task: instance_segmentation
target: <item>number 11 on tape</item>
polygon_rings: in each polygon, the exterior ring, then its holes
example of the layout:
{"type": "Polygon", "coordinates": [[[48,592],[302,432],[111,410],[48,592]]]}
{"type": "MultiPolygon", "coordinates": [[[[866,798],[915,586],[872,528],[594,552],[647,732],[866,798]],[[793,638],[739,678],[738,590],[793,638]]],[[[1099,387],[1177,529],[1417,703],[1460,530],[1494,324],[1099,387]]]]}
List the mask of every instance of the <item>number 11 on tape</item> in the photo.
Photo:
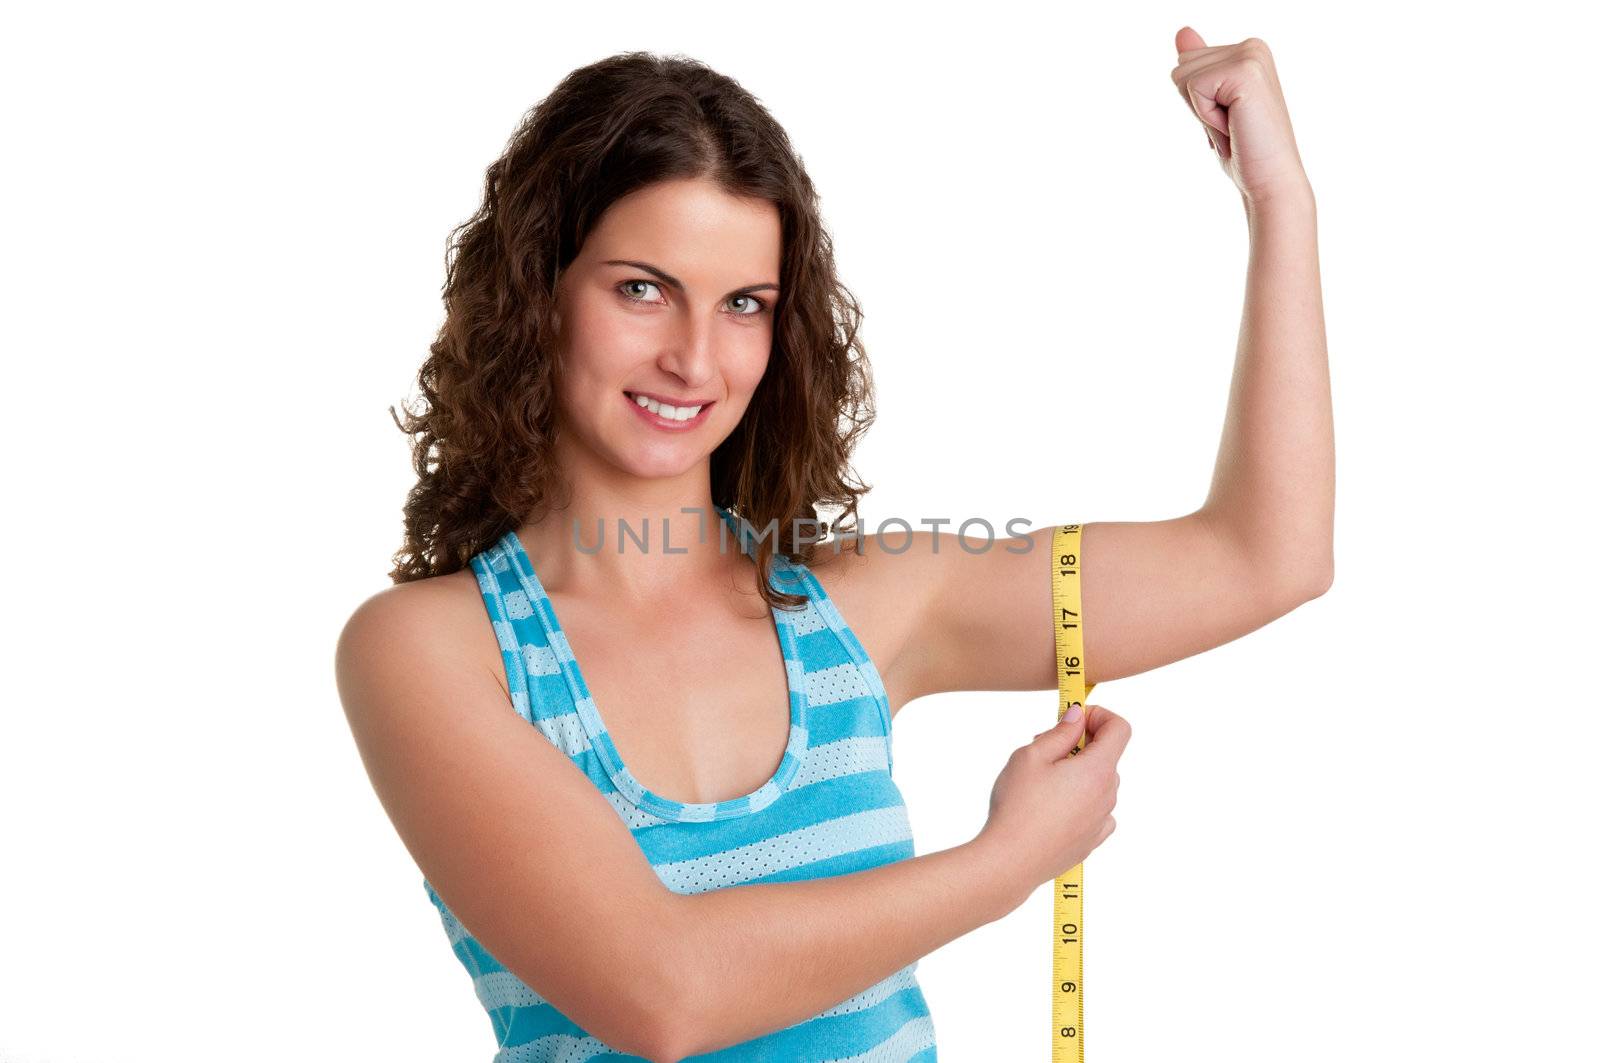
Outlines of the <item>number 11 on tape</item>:
{"type": "MultiPolygon", "coordinates": [[[[1054,880],[1052,942],[1053,963],[1051,1040],[1053,1063],[1083,1063],[1083,864],[1079,864],[1054,880]]],[[[1058,525],[1053,534],[1052,593],[1054,610],[1056,665],[1059,695],[1058,722],[1073,701],[1082,704],[1085,714],[1092,685],[1085,686],[1080,572],[1081,568],[1081,524],[1058,525]]],[[[1082,750],[1087,740],[1087,730],[1075,747],[1082,750]]]]}

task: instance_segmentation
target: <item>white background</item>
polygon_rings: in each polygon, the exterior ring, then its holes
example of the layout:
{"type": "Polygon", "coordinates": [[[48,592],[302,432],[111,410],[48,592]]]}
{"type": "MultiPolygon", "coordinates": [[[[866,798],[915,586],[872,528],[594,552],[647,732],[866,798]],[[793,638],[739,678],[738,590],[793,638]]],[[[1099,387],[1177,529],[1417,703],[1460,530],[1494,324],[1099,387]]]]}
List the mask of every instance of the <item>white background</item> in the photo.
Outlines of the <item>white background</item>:
{"type": "MultiPolygon", "coordinates": [[[[9,471],[0,753],[1,1059],[8,1063],[299,1059],[490,1060],[492,1030],[361,767],[333,686],[333,643],[349,612],[386,582],[411,469],[387,407],[405,400],[439,319],[445,236],[477,206],[483,173],[519,120],[569,70],[625,48],[689,54],[738,79],[784,123],[820,190],[844,280],[864,305],[880,418],[857,455],[869,524],[890,514],[1065,521],[1167,519],[1199,505],[1211,477],[1240,320],[1248,235],[1239,200],[1169,79],[1177,28],[1192,23],[1211,45],[1258,35],[1271,46],[1317,201],[1339,459],[1335,584],[1327,595],[1235,643],[1095,691],[1132,723],[1113,837],[1088,860],[1086,1044],[1091,1060],[1569,1060],[1591,1051],[1595,929],[1594,461],[1596,240],[1593,12],[1562,6],[1153,4],[1114,13],[1086,6],[636,5],[48,6],[12,13],[5,36],[4,347],[9,471]]],[[[1049,888],[1011,915],[925,957],[919,970],[945,1060],[1047,1059],[1049,888]]],[[[896,720],[896,770],[923,853],[969,839],[1007,755],[1056,718],[1054,692],[945,694],[912,704],[896,720]]]]}

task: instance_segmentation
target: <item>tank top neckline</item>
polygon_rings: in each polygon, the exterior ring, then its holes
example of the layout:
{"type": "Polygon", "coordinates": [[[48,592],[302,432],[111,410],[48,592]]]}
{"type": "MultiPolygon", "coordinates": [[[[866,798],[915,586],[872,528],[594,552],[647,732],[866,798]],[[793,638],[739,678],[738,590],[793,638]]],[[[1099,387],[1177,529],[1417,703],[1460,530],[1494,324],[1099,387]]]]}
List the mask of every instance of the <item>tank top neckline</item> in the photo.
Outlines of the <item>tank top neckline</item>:
{"type": "MultiPolygon", "coordinates": [[[[780,763],[772,776],[758,788],[743,795],[714,802],[682,802],[648,789],[633,775],[610,736],[602,714],[568,642],[551,601],[514,527],[501,538],[501,545],[512,558],[518,574],[542,608],[535,609],[565,679],[590,744],[618,791],[637,807],[660,818],[673,821],[715,821],[758,812],[787,791],[801,767],[808,744],[807,717],[809,705],[804,684],[805,672],[788,611],[768,606],[783,656],[789,705],[790,732],[780,763]]],[[[771,585],[777,588],[776,577],[787,574],[790,580],[804,580],[800,564],[774,553],[771,585]]],[[[730,511],[718,505],[717,512],[738,537],[742,552],[749,552],[749,530],[730,511]]]]}

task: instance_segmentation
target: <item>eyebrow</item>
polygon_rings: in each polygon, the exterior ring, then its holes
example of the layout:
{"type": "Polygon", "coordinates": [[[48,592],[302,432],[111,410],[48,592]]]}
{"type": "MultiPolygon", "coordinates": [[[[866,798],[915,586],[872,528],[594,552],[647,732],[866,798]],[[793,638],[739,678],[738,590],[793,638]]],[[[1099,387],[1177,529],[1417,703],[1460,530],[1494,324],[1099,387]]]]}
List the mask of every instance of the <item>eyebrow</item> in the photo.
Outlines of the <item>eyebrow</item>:
{"type": "MultiPolygon", "coordinates": [[[[660,269],[645,262],[629,260],[607,260],[603,264],[611,266],[624,266],[636,268],[650,273],[666,284],[682,293],[686,290],[681,281],[660,269]]],[[[744,287],[728,293],[730,297],[765,290],[780,291],[779,286],[774,283],[764,283],[744,287]]]]}

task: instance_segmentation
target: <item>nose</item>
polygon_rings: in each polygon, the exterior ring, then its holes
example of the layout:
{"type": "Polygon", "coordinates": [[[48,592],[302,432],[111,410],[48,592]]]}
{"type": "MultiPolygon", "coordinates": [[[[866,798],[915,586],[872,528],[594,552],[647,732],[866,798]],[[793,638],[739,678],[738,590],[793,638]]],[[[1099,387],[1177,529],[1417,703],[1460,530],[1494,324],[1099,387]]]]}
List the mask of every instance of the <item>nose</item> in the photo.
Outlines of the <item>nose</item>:
{"type": "Polygon", "coordinates": [[[658,366],[680,380],[684,388],[692,392],[711,379],[715,372],[716,358],[716,321],[698,321],[694,315],[685,315],[688,319],[671,332],[666,345],[658,357],[658,366]]]}

